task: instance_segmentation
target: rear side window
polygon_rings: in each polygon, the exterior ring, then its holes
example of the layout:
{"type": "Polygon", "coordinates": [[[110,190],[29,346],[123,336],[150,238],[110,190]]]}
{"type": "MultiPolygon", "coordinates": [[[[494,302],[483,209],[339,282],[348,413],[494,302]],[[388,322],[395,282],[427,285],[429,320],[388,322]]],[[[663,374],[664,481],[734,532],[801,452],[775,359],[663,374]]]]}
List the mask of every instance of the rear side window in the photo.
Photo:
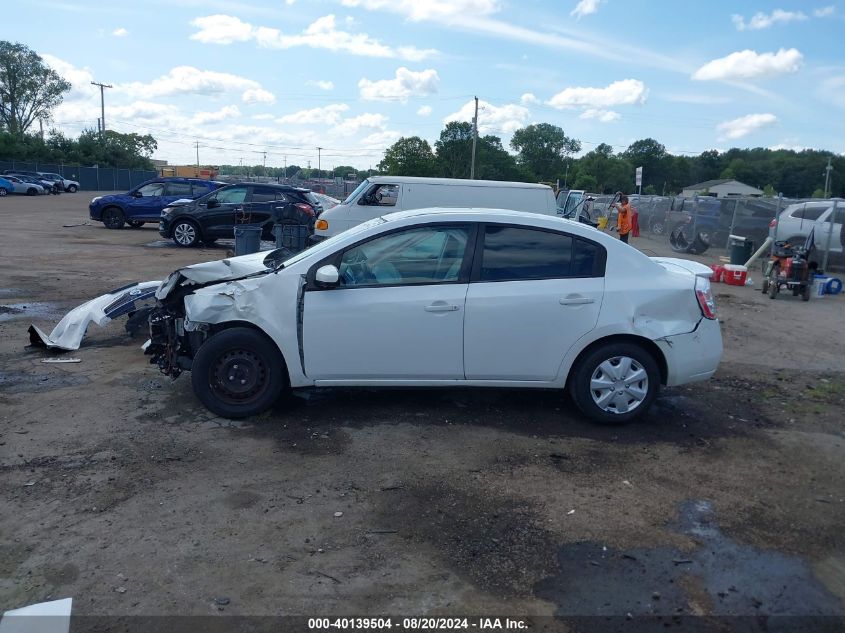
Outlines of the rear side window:
{"type": "Polygon", "coordinates": [[[252,203],[259,203],[272,202],[278,199],[277,196],[277,191],[271,188],[261,187],[254,187],[251,199],[252,203]]]}
{"type": "Polygon", "coordinates": [[[818,220],[830,207],[820,206],[812,205],[814,206],[802,206],[792,213],[791,218],[814,221],[818,220]]]}
{"type": "Polygon", "coordinates": [[[190,183],[168,182],[166,185],[166,196],[181,196],[192,197],[192,187],[190,183]]]}
{"type": "Polygon", "coordinates": [[[192,183],[192,194],[194,198],[205,195],[213,190],[210,184],[196,183],[192,183]]]}
{"type": "Polygon", "coordinates": [[[485,229],[481,263],[478,277],[480,281],[496,281],[549,279],[573,277],[603,276],[604,249],[593,242],[557,232],[493,225],[487,225],[485,229]]]}

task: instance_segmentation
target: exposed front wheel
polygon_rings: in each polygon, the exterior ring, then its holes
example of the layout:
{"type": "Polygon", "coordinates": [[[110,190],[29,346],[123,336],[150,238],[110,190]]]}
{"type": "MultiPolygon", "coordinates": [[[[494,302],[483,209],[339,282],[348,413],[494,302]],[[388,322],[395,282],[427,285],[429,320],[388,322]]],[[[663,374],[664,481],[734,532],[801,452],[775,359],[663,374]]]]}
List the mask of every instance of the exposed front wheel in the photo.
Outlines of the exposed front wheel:
{"type": "Polygon", "coordinates": [[[195,356],[192,367],[192,384],[195,394],[208,409],[219,416],[236,419],[256,415],[270,408],[278,399],[288,384],[283,360],[274,342],[261,332],[249,328],[237,327],[218,332],[202,344],[195,356]]]}
{"type": "Polygon", "coordinates": [[[180,220],[175,223],[172,231],[173,239],[176,244],[181,247],[194,247],[200,242],[200,236],[198,228],[194,222],[186,220],[180,220]]]}
{"type": "Polygon", "coordinates": [[[128,220],[127,223],[130,228],[139,228],[143,226],[144,222],[136,220],[128,220]]]}
{"type": "Polygon", "coordinates": [[[77,191],[77,187],[75,185],[71,185],[67,188],[67,192],[74,193],[77,191]]]}
{"type": "Polygon", "coordinates": [[[6,196],[8,192],[7,191],[5,188],[0,187],[0,197],[6,196]]]}
{"type": "Polygon", "coordinates": [[[34,188],[28,188],[26,194],[29,196],[34,196],[38,194],[38,190],[34,188]]]}
{"type": "Polygon", "coordinates": [[[117,208],[111,207],[103,210],[101,218],[106,228],[118,230],[123,228],[125,223],[125,217],[122,211],[117,208]]]}
{"type": "Polygon", "coordinates": [[[625,423],[641,415],[647,411],[659,391],[660,377],[657,363],[650,353],[638,345],[630,343],[607,343],[596,348],[577,363],[570,381],[570,392],[580,411],[596,422],[611,424],[625,423]]]}

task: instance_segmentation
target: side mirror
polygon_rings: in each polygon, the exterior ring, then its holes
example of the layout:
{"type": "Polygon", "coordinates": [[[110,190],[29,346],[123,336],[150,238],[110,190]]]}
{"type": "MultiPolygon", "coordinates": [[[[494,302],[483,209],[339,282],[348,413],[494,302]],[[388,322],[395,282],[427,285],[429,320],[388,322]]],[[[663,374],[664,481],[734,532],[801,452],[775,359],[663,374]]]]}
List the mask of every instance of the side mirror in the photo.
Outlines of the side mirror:
{"type": "Polygon", "coordinates": [[[336,266],[332,265],[326,265],[321,267],[316,271],[315,282],[318,286],[325,287],[331,287],[336,286],[339,282],[339,272],[336,266]]]}
{"type": "Polygon", "coordinates": [[[220,204],[216,198],[211,198],[207,201],[206,205],[208,209],[211,209],[216,208],[220,206],[220,204]]]}

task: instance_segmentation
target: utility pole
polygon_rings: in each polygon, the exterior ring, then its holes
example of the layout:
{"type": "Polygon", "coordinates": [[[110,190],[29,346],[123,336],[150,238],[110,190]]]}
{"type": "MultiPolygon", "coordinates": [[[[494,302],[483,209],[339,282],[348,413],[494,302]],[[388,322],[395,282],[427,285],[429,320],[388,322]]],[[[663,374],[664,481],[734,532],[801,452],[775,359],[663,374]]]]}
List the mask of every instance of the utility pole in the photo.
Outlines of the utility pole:
{"type": "Polygon", "coordinates": [[[266,178],[266,156],[267,152],[265,151],[261,153],[263,153],[263,174],[266,178]]]}
{"type": "Polygon", "coordinates": [[[43,120],[39,118],[39,124],[40,134],[42,142],[44,141],[43,121],[43,120]]]}
{"type": "Polygon", "coordinates": [[[197,141],[195,142],[196,150],[196,161],[197,177],[199,177],[200,162],[199,157],[199,142],[197,141]]]}
{"type": "Polygon", "coordinates": [[[474,97],[475,103],[475,114],[473,118],[473,134],[472,151],[471,164],[470,179],[474,179],[475,175],[475,167],[476,149],[478,133],[478,96],[474,97]]]}
{"type": "Polygon", "coordinates": [[[101,134],[104,134],[106,128],[104,112],[104,89],[114,87],[111,85],[92,81],[91,85],[99,86],[101,94],[101,134]]]}
{"type": "Polygon", "coordinates": [[[284,155],[284,174],[285,182],[287,182],[287,157],[288,156],[284,155]]]}
{"type": "Polygon", "coordinates": [[[827,199],[830,195],[831,188],[830,190],[831,173],[833,169],[831,162],[831,157],[828,158],[828,163],[825,169],[825,173],[824,198],[827,199]]]}
{"type": "Polygon", "coordinates": [[[322,147],[317,147],[318,153],[318,177],[321,177],[321,153],[322,147]]]}

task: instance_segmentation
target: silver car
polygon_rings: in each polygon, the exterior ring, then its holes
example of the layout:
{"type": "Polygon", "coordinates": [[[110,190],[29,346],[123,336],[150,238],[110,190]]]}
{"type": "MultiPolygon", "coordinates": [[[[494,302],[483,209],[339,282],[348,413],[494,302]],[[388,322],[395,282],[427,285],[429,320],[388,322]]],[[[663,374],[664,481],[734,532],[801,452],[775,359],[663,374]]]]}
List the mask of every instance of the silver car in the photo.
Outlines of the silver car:
{"type": "Polygon", "coordinates": [[[845,200],[835,200],[831,199],[792,204],[783,210],[776,221],[770,227],[770,236],[777,241],[783,240],[792,243],[803,243],[812,231],[814,231],[814,246],[820,250],[826,250],[829,240],[831,252],[841,253],[845,244],[845,200]],[[836,203],[836,211],[832,227],[831,221],[836,203]]]}
{"type": "Polygon", "coordinates": [[[24,181],[17,176],[7,175],[2,176],[11,183],[13,187],[13,193],[32,195],[38,195],[47,193],[42,185],[24,181]]]}

